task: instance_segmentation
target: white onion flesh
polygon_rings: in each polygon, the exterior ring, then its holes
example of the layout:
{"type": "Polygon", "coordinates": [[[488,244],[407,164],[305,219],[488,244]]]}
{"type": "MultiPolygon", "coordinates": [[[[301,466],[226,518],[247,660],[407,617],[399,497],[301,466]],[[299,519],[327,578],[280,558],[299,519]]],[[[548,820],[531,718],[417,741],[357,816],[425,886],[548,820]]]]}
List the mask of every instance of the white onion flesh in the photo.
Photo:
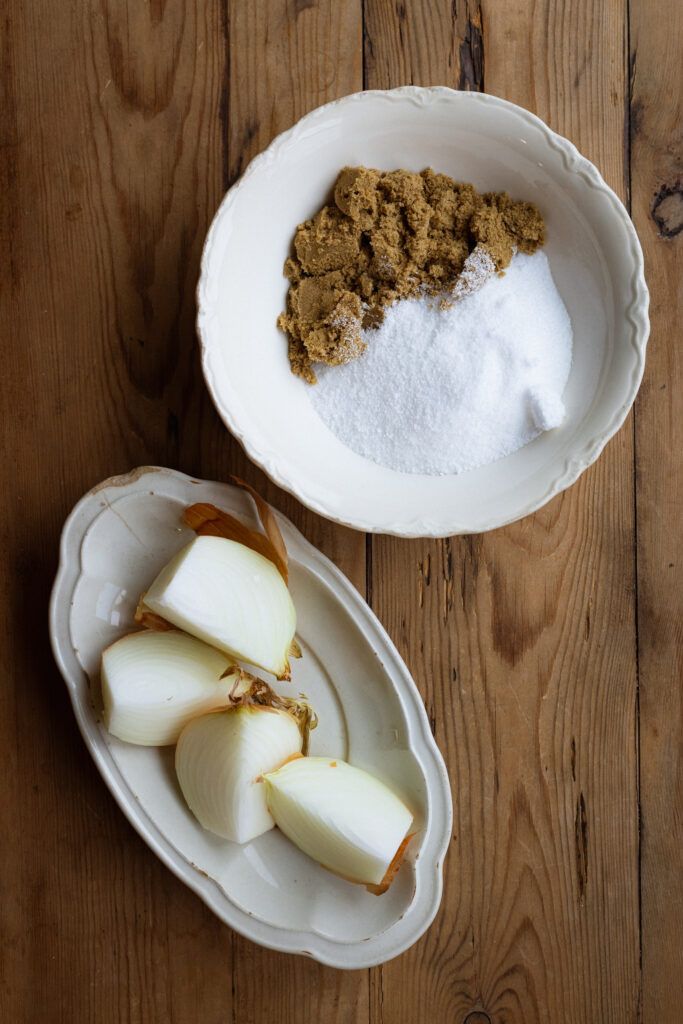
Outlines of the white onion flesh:
{"type": "Polygon", "coordinates": [[[145,631],[124,636],[104,651],[101,660],[101,679],[105,724],[110,733],[125,741],[139,745],[162,746],[175,743],[182,730],[191,719],[227,704],[228,695],[237,677],[237,672],[221,678],[233,663],[225,654],[192,637],[176,631],[162,632],[145,631]]]}
{"type": "Polygon", "coordinates": [[[263,774],[281,766],[288,757],[300,752],[302,744],[301,732],[294,718],[286,711],[253,707],[241,707],[207,715],[190,722],[181,733],[176,750],[176,770],[181,789],[188,805],[202,826],[222,837],[243,844],[271,829],[274,821],[267,808],[263,774]]]}
{"type": "Polygon", "coordinates": [[[413,820],[411,812],[386,785],[369,774],[342,761],[323,757],[307,757],[291,761],[266,777],[268,807],[280,830],[304,852],[330,870],[350,881],[378,885],[382,882],[413,820]]]}
{"type": "Polygon", "coordinates": [[[158,575],[144,596],[143,606],[196,637],[238,658],[253,664],[282,678],[289,673],[288,653],[296,627],[295,609],[285,582],[273,563],[262,555],[234,541],[219,537],[199,536],[179,552],[158,575]]]}

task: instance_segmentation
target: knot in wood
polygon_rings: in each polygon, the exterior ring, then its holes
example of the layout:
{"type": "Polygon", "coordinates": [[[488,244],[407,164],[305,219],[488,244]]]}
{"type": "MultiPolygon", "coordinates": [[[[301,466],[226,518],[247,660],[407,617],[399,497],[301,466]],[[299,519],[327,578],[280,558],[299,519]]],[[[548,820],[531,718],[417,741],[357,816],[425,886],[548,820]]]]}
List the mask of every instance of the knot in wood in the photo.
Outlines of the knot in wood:
{"type": "Polygon", "coordinates": [[[463,1024],[492,1024],[491,1019],[487,1013],[481,1010],[477,1010],[467,1014],[463,1021],[463,1024]]]}
{"type": "Polygon", "coordinates": [[[651,216],[657,226],[660,236],[664,238],[674,238],[683,228],[683,188],[678,181],[674,186],[662,186],[655,196],[651,210],[651,216]]]}

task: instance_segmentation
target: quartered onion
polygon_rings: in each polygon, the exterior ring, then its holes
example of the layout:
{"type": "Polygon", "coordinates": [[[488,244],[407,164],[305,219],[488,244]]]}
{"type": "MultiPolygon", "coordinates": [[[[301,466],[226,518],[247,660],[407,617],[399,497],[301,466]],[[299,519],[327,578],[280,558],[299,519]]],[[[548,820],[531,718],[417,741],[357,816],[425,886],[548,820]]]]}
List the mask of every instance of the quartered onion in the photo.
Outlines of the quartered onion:
{"type": "Polygon", "coordinates": [[[161,746],[175,743],[185,725],[193,718],[227,704],[230,692],[239,676],[239,671],[225,654],[191,636],[175,631],[160,632],[142,631],[121,638],[104,651],[101,660],[101,678],[105,725],[112,734],[125,741],[141,745],[161,746]]]}
{"type": "Polygon", "coordinates": [[[293,760],[265,776],[268,807],[279,828],[300,849],[331,871],[350,881],[365,884],[375,892],[386,891],[399,865],[413,816],[400,799],[383,783],[364,771],[339,760],[322,757],[306,757],[293,760]]]}
{"type": "Polygon", "coordinates": [[[296,720],[287,710],[242,705],[227,711],[206,715],[189,723],[180,735],[176,751],[176,772],[186,802],[203,827],[235,843],[245,843],[274,827],[274,821],[267,808],[263,775],[281,765],[289,757],[300,752],[302,745],[302,735],[296,720]]]}
{"type": "Polygon", "coordinates": [[[289,678],[289,654],[294,652],[293,644],[296,621],[295,609],[284,579],[273,561],[239,542],[216,536],[199,536],[184,548],[163,568],[142,599],[142,622],[145,611],[149,611],[198,638],[231,655],[271,672],[279,678],[289,678]]]}

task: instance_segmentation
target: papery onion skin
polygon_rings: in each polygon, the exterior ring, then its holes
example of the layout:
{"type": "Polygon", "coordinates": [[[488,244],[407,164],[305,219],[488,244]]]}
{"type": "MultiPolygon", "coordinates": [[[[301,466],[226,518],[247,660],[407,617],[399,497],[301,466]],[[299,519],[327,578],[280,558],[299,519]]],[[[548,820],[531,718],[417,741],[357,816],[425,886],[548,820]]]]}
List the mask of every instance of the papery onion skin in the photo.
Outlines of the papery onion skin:
{"type": "Polygon", "coordinates": [[[181,789],[188,805],[202,826],[220,836],[240,844],[246,843],[274,827],[274,821],[267,808],[263,775],[281,765],[288,758],[300,751],[302,739],[297,722],[288,712],[271,708],[239,707],[226,711],[206,715],[189,723],[181,734],[176,750],[176,771],[181,789]]]}
{"type": "Polygon", "coordinates": [[[159,632],[145,630],[125,636],[104,650],[101,661],[101,682],[105,725],[110,733],[127,742],[148,746],[163,746],[175,743],[186,724],[193,718],[228,704],[229,694],[239,672],[225,654],[179,631],[159,632]]]}
{"type": "Polygon", "coordinates": [[[261,496],[246,483],[233,476],[232,479],[250,493],[256,505],[259,517],[265,533],[253,530],[231,515],[211,504],[205,503],[197,503],[185,509],[182,522],[200,535],[218,536],[233,540],[246,545],[273,561],[287,584],[288,580],[288,558],[286,548],[273,511],[261,496]]]}
{"type": "Polygon", "coordinates": [[[413,820],[412,813],[387,786],[366,772],[338,759],[307,757],[291,761],[266,776],[268,806],[279,828],[298,847],[329,870],[352,882],[380,887],[413,820]]]}
{"type": "Polygon", "coordinates": [[[279,678],[290,678],[288,654],[296,629],[296,613],[288,589],[276,567],[269,559],[237,542],[220,537],[200,536],[180,551],[162,570],[144,595],[143,608],[151,611],[189,633],[231,655],[271,672],[279,678]]]}

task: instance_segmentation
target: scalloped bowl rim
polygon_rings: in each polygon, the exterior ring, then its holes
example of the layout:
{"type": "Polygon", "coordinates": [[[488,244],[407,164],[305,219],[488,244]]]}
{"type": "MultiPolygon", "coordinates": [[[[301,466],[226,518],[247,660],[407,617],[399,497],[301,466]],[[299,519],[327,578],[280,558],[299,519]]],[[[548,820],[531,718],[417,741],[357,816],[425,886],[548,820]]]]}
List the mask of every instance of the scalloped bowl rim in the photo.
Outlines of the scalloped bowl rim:
{"type": "Polygon", "coordinates": [[[98,511],[82,528],[81,521],[95,497],[109,488],[133,488],[141,479],[148,488],[147,475],[158,474],[177,481],[229,489],[232,485],[195,478],[167,467],[141,466],[125,474],[113,476],[94,486],[76,503],[64,523],[59,545],[59,563],[49,602],[49,630],[53,656],[65,682],[80,733],[104,781],[125,816],[158,858],[228,926],[264,948],[307,956],[323,964],[340,969],[359,969],[384,963],[408,949],[427,931],[438,911],[443,894],[443,867],[451,836],[453,816],[450,788],[444,759],[432,735],[424,704],[406,665],[377,616],[337,566],[305,538],[286,516],[274,510],[286,538],[290,533],[318,573],[329,578],[324,584],[352,606],[362,606],[378,643],[377,656],[392,663],[391,683],[404,710],[409,731],[420,737],[419,748],[411,747],[432,787],[429,799],[435,802],[434,821],[427,838],[435,859],[420,857],[419,871],[423,880],[422,912],[406,937],[391,937],[392,926],[362,941],[329,939],[314,930],[282,929],[254,917],[226,896],[219,906],[216,880],[195,869],[175,847],[132,795],[106,745],[91,736],[93,726],[78,688],[85,673],[71,644],[70,605],[73,590],[81,574],[81,544],[98,511]]]}
{"type": "Polygon", "coordinates": [[[443,86],[404,86],[390,90],[368,90],[350,94],[314,109],[277,137],[249,163],[242,175],[227,191],[215,214],[203,246],[200,274],[196,291],[197,313],[196,327],[200,346],[202,369],[207,387],[219,416],[250,458],[277,484],[315,512],[334,522],[360,530],[410,538],[436,537],[485,532],[514,522],[534,512],[572,484],[598,457],[607,443],[622,426],[634,401],[644,373],[645,353],[649,332],[649,294],[645,280],[642,250],[629,214],[616,194],[607,184],[594,164],[582,155],[572,142],[552,130],[542,119],[519,105],[487,93],[459,91],[443,86]],[[209,362],[210,342],[205,334],[205,325],[211,316],[212,308],[206,294],[213,243],[225,217],[236,201],[246,181],[275,158],[279,150],[320,121],[347,105],[376,100],[395,102],[409,101],[418,107],[441,101],[495,106],[539,130],[551,147],[559,151],[567,169],[570,162],[586,183],[600,192],[608,203],[610,212],[624,227],[630,239],[629,254],[632,260],[631,297],[623,316],[632,329],[628,338],[634,361],[629,384],[607,427],[584,444],[583,448],[569,456],[541,494],[511,515],[468,523],[446,521],[425,515],[411,520],[380,521],[345,515],[343,511],[308,490],[305,480],[292,478],[282,471],[276,452],[268,452],[256,444],[224,398],[214,378],[209,362]]]}

